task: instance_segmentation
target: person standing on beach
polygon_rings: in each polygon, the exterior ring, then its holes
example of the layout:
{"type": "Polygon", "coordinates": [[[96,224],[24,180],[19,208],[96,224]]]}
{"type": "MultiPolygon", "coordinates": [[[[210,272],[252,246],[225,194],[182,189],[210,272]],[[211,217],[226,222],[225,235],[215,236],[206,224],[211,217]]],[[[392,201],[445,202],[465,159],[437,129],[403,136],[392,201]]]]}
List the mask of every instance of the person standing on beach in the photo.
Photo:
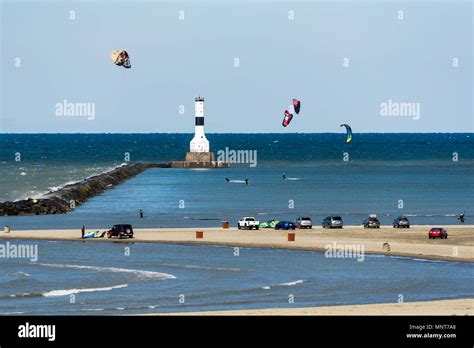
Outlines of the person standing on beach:
{"type": "Polygon", "coordinates": [[[143,218],[144,216],[143,210],[141,208],[139,214],[140,214],[140,218],[143,218]]]}
{"type": "Polygon", "coordinates": [[[85,226],[83,225],[81,229],[81,237],[83,240],[85,233],[85,226]]]}

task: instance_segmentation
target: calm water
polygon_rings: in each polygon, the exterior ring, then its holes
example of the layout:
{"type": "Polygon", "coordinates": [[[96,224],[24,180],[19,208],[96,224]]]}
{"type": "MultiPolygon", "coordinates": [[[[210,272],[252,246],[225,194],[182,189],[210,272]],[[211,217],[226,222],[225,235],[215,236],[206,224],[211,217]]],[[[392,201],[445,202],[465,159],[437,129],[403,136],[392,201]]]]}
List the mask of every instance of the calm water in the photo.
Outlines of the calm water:
{"type": "MultiPolygon", "coordinates": [[[[397,302],[400,294],[407,301],[464,298],[474,296],[472,264],[367,255],[362,263],[352,259],[331,259],[318,252],[241,248],[238,256],[234,256],[234,248],[214,246],[193,246],[137,243],[131,244],[33,241],[38,245],[39,256],[37,262],[26,260],[0,259],[0,314],[86,314],[93,315],[259,308],[316,306],[343,304],[397,302]],[[124,247],[130,247],[130,256],[125,256],[124,247]],[[294,295],[294,304],[287,303],[290,295],[294,295]]],[[[26,243],[12,240],[9,242],[26,243]]]]}
{"type": "MultiPolygon", "coordinates": [[[[0,225],[7,224],[16,229],[37,228],[77,228],[83,225],[96,228],[106,228],[117,222],[131,223],[138,227],[205,226],[219,226],[222,220],[229,220],[234,225],[236,220],[244,215],[256,215],[260,220],[277,219],[293,219],[299,215],[310,215],[317,224],[327,214],[341,214],[346,224],[360,224],[367,214],[377,213],[384,224],[389,224],[399,214],[407,215],[414,224],[457,224],[456,215],[464,211],[469,222],[474,213],[474,134],[355,134],[351,145],[344,144],[344,134],[210,134],[208,138],[214,151],[228,147],[235,150],[257,150],[257,168],[251,168],[247,165],[235,165],[230,169],[206,170],[155,169],[147,171],[118,187],[92,199],[71,213],[58,216],[0,217],[0,225]],[[228,184],[224,177],[241,180],[249,177],[250,185],[228,184]],[[138,219],[139,208],[145,211],[145,219],[138,219]],[[282,173],[299,180],[282,180],[282,173]],[[344,151],[349,154],[349,162],[342,161],[344,151]],[[452,161],[454,151],[458,154],[459,162],[452,161]],[[399,208],[399,200],[403,200],[403,208],[399,208]]],[[[38,196],[47,191],[107,170],[124,162],[125,153],[129,153],[133,162],[163,162],[183,158],[191,138],[189,134],[114,134],[4,135],[0,137],[0,200],[11,200],[38,196]],[[21,155],[21,161],[14,161],[17,153],[21,155]]]]}

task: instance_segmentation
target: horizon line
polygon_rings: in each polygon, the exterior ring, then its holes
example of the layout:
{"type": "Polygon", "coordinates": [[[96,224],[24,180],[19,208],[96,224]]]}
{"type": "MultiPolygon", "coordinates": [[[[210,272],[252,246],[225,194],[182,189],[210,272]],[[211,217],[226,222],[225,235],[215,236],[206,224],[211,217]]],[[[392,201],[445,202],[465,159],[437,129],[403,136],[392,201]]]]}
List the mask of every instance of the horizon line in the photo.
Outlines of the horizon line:
{"type": "MultiPolygon", "coordinates": [[[[79,135],[105,135],[125,135],[142,135],[161,134],[165,135],[174,134],[192,135],[195,132],[22,132],[0,132],[0,135],[79,135]]],[[[344,134],[344,132],[293,132],[289,133],[281,132],[207,132],[208,135],[227,135],[236,134],[240,135],[244,134],[253,135],[296,135],[301,134],[305,135],[310,134],[338,134],[336,135],[344,134]]],[[[474,134],[474,131],[466,132],[442,132],[428,131],[426,132],[351,132],[354,134],[474,134]]]]}

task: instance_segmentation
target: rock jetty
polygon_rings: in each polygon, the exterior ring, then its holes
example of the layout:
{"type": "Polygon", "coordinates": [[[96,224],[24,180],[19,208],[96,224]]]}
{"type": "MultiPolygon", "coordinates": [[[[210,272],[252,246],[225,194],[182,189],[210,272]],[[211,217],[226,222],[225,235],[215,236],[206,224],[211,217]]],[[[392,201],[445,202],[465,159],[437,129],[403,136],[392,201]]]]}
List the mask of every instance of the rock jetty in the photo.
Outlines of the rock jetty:
{"type": "Polygon", "coordinates": [[[42,197],[37,199],[29,198],[24,200],[0,202],[0,216],[7,215],[33,215],[56,214],[62,214],[72,210],[85,202],[90,198],[98,195],[116,186],[150,168],[170,168],[171,164],[148,164],[136,163],[122,166],[105,173],[94,176],[73,184],[67,185],[56,191],[49,192],[42,197]]]}

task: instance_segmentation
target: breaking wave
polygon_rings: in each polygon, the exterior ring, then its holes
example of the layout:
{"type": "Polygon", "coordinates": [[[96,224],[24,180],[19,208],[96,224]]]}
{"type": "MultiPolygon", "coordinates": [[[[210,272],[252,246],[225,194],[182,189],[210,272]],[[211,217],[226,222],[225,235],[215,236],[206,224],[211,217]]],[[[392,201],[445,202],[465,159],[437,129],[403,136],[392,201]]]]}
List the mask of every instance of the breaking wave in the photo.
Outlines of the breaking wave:
{"type": "Polygon", "coordinates": [[[169,279],[176,279],[176,277],[170,274],[159,272],[141,270],[120,268],[110,267],[88,266],[79,265],[75,265],[45,264],[38,264],[46,267],[60,268],[77,269],[82,269],[91,270],[99,272],[107,272],[124,273],[128,273],[133,274],[141,278],[154,279],[162,279],[160,280],[169,279]]]}
{"type": "Polygon", "coordinates": [[[306,280],[296,280],[296,281],[284,283],[282,283],[272,286],[264,286],[260,289],[269,290],[273,287],[291,286],[294,286],[306,282],[306,280]]]}
{"type": "Polygon", "coordinates": [[[78,293],[89,292],[110,291],[114,289],[124,288],[128,286],[128,284],[123,284],[121,285],[113,286],[109,287],[97,288],[72,289],[60,290],[54,290],[43,293],[42,292],[42,296],[47,297],[54,297],[65,296],[78,293]]]}

